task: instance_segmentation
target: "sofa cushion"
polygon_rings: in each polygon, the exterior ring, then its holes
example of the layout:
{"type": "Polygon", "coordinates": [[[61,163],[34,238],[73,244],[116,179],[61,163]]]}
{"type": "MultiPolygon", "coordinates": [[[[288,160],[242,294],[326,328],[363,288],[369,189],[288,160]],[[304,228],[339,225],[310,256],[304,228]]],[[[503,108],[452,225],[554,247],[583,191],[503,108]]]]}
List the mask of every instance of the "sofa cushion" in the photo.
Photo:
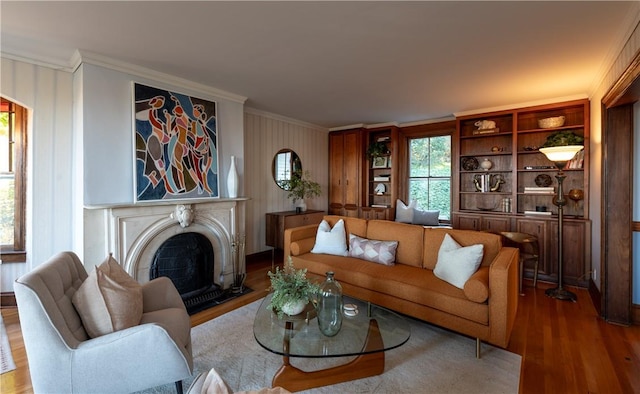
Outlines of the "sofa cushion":
{"type": "Polygon", "coordinates": [[[398,241],[388,241],[372,240],[349,234],[349,256],[351,257],[360,258],[365,260],[390,266],[395,264],[396,250],[398,245],[398,241]]]}
{"type": "Polygon", "coordinates": [[[461,289],[463,289],[466,282],[477,270],[482,260],[483,254],[483,245],[479,244],[463,247],[456,242],[450,235],[446,234],[439,250],[437,263],[433,272],[439,278],[461,289]]]}
{"type": "Polygon", "coordinates": [[[344,221],[340,218],[332,228],[327,221],[323,220],[318,227],[316,237],[315,244],[310,253],[321,253],[342,256],[347,256],[347,247],[344,221]]]}
{"type": "Polygon", "coordinates": [[[412,199],[408,205],[404,204],[404,202],[397,198],[396,205],[396,212],[395,221],[405,223],[412,223],[414,210],[416,209],[417,205],[417,201],[412,199]]]}
{"type": "Polygon", "coordinates": [[[422,263],[423,253],[422,249],[423,241],[423,227],[414,225],[394,222],[386,220],[369,220],[366,237],[364,238],[388,241],[398,241],[398,247],[396,253],[396,263],[404,264],[422,268],[422,263]]]}
{"type": "Polygon", "coordinates": [[[348,238],[348,234],[354,234],[361,237],[367,237],[367,231],[368,221],[365,219],[344,216],[332,215],[325,215],[323,219],[327,221],[332,227],[340,220],[343,220],[345,225],[345,241],[348,245],[349,240],[348,238]]]}
{"type": "Polygon", "coordinates": [[[325,276],[325,272],[332,270],[335,274],[335,279],[342,284],[344,289],[351,285],[367,289],[432,308],[482,324],[488,324],[488,303],[479,303],[468,300],[463,291],[435,277],[431,270],[417,269],[411,266],[400,264],[390,267],[350,257],[338,257],[327,255],[316,255],[308,253],[300,256],[291,257],[296,268],[307,268],[309,273],[321,278],[325,276]]]}
{"type": "Polygon", "coordinates": [[[413,224],[429,226],[439,226],[439,216],[440,210],[418,210],[417,208],[413,210],[413,214],[411,223],[413,224]]]}
{"type": "Polygon", "coordinates": [[[138,325],[141,319],[143,310],[143,298],[141,285],[127,274],[110,255],[105,261],[94,269],[73,296],[72,301],[80,316],[87,334],[92,338],[138,325]]]}
{"type": "Polygon", "coordinates": [[[445,234],[449,234],[456,242],[462,246],[468,246],[476,244],[484,244],[484,251],[481,266],[489,266],[498,254],[502,246],[501,236],[496,234],[470,230],[464,230],[441,228],[425,228],[423,246],[424,253],[423,262],[423,268],[434,270],[438,258],[438,254],[440,246],[444,238],[445,234]]]}

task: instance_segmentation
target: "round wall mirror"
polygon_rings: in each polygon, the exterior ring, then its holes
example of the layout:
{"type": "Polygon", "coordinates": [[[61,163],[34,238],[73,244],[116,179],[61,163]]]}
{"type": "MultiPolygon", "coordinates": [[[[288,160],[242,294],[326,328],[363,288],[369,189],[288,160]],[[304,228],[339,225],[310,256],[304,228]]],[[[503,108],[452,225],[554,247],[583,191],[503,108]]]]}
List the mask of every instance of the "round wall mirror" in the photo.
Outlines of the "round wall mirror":
{"type": "Polygon", "coordinates": [[[276,153],[273,159],[272,166],[272,174],[275,182],[282,190],[288,190],[289,188],[286,181],[290,181],[295,174],[302,171],[302,165],[299,156],[292,149],[282,149],[276,153]]]}

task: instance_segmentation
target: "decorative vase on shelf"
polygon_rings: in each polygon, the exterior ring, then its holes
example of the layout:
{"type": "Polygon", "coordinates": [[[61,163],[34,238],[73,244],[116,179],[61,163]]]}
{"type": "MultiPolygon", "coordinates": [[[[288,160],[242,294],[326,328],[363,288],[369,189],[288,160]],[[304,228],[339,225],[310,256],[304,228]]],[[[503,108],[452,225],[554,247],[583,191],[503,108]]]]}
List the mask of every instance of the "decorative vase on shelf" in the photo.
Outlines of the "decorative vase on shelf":
{"type": "Polygon", "coordinates": [[[297,210],[301,211],[299,212],[303,212],[307,211],[307,205],[304,199],[299,199],[296,205],[297,210]]]}
{"type": "Polygon", "coordinates": [[[487,171],[493,167],[493,163],[487,158],[486,158],[480,163],[480,167],[484,170],[487,171]]]}
{"type": "Polygon", "coordinates": [[[343,317],[342,313],[343,305],[341,285],[334,279],[334,273],[330,271],[326,273],[326,280],[321,286],[318,298],[317,311],[318,323],[320,331],[326,336],[334,336],[340,331],[343,317]]]}
{"type": "Polygon", "coordinates": [[[231,156],[231,164],[230,169],[228,175],[227,182],[228,198],[238,198],[239,177],[237,172],[235,160],[235,156],[231,156]]]}

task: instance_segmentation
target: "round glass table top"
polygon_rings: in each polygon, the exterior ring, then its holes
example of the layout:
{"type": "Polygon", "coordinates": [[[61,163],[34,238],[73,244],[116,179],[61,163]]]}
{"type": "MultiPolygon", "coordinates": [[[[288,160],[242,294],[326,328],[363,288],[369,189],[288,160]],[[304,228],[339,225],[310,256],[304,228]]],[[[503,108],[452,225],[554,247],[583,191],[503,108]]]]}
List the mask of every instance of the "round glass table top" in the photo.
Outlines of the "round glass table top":
{"type": "Polygon", "coordinates": [[[301,314],[290,318],[285,315],[283,319],[279,319],[277,314],[266,308],[273,294],[269,294],[263,301],[259,308],[254,321],[254,336],[258,343],[267,350],[280,355],[295,357],[329,357],[352,356],[389,350],[402,345],[410,338],[410,327],[405,318],[391,311],[367,302],[343,295],[343,303],[350,309],[357,308],[357,313],[353,316],[353,311],[347,309],[343,315],[342,326],[338,334],[332,337],[327,337],[320,332],[314,311],[307,310],[301,314]],[[378,330],[383,342],[379,345],[365,349],[365,343],[371,330],[378,330]],[[291,330],[286,329],[287,321],[290,321],[291,330]],[[288,350],[285,343],[288,338],[288,350]],[[375,319],[374,325],[370,322],[375,319]]]}

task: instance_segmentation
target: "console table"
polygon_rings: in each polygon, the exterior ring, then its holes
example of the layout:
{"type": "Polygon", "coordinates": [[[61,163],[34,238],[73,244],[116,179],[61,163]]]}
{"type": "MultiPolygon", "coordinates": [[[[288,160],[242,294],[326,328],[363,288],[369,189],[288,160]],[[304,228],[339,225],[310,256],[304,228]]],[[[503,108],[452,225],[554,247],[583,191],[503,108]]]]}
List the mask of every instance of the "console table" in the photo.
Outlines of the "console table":
{"type": "Polygon", "coordinates": [[[289,211],[266,213],[266,245],[275,248],[284,249],[284,233],[286,229],[296,227],[313,224],[319,224],[322,220],[325,214],[325,211],[313,210],[308,210],[298,214],[294,211],[289,211]]]}

